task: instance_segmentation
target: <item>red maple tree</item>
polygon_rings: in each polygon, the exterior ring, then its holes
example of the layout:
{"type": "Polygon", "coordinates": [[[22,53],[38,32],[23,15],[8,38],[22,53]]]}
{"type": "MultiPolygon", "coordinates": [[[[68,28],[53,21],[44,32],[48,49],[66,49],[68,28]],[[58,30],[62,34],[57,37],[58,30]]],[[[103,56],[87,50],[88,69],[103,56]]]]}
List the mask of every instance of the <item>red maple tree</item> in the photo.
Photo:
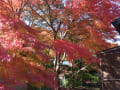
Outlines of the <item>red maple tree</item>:
{"type": "Polygon", "coordinates": [[[111,44],[107,43],[105,39],[113,39],[116,34],[110,24],[112,20],[120,15],[119,9],[117,4],[112,0],[63,0],[65,1],[57,0],[1,0],[0,3],[0,72],[1,70],[0,77],[0,85],[11,87],[15,84],[29,83],[35,86],[39,87],[45,85],[51,88],[55,89],[58,85],[56,75],[58,76],[59,71],[61,62],[65,60],[64,59],[68,60],[74,64],[73,60],[82,58],[87,64],[96,62],[100,61],[92,55],[99,51],[111,47],[111,44]],[[55,69],[46,69],[44,65],[51,63],[50,58],[53,58],[54,65],[55,69]],[[50,52],[51,49],[53,56],[45,52],[48,50],[50,52]],[[42,33],[44,30],[46,34],[42,33]],[[46,35],[49,35],[49,40],[48,38],[46,35]],[[44,36],[44,40],[42,40],[44,36]]]}

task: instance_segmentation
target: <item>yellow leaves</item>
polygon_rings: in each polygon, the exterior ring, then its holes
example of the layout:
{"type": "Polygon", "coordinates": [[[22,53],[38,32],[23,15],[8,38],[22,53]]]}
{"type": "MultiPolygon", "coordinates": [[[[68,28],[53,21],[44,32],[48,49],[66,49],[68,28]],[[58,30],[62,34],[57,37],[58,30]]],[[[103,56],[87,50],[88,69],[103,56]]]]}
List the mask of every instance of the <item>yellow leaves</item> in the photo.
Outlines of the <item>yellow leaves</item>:
{"type": "Polygon", "coordinates": [[[28,51],[30,52],[21,52],[20,58],[21,57],[22,58],[29,63],[32,63],[30,64],[35,63],[33,64],[37,63],[35,64],[40,63],[44,64],[42,63],[47,64],[51,62],[49,60],[45,60],[40,54],[36,54],[35,52],[28,51]]]}
{"type": "Polygon", "coordinates": [[[50,43],[51,40],[53,40],[53,36],[52,32],[47,30],[41,29],[39,35],[39,40],[42,41],[50,43]]]}
{"type": "Polygon", "coordinates": [[[28,82],[33,86],[39,88],[45,85],[44,84],[44,83],[40,81],[34,82],[33,80],[32,82],[28,82]]]}
{"type": "Polygon", "coordinates": [[[49,56],[52,57],[56,56],[55,55],[54,51],[52,50],[49,51],[49,56]]]}

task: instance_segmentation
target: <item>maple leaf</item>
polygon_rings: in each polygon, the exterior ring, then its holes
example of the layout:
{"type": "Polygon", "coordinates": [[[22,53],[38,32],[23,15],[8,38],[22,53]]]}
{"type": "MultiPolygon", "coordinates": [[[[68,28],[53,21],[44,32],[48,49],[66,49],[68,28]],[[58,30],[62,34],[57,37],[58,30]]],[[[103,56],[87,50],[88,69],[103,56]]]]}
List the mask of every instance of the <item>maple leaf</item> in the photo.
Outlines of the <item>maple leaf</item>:
{"type": "Polygon", "coordinates": [[[99,62],[100,61],[96,59],[98,58],[93,57],[91,53],[90,54],[89,50],[86,49],[88,48],[83,47],[81,48],[77,45],[70,42],[69,42],[62,40],[56,39],[58,40],[54,40],[52,46],[53,47],[55,48],[55,52],[58,56],[60,52],[61,53],[62,53],[66,52],[68,55],[68,60],[72,61],[74,59],[78,59],[83,58],[88,60],[85,60],[87,64],[89,62],[90,63],[91,61],[91,63],[95,62],[99,62]]]}

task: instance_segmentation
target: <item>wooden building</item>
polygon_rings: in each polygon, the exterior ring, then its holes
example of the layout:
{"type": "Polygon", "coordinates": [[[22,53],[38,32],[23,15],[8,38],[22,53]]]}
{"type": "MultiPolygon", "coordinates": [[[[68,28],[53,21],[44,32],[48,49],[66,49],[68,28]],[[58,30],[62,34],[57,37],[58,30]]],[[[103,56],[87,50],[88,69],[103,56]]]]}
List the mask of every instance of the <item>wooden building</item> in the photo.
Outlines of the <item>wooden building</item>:
{"type": "Polygon", "coordinates": [[[100,77],[101,89],[99,90],[120,90],[120,46],[112,48],[111,48],[103,51],[98,54],[98,57],[101,61],[100,66],[100,77]]]}

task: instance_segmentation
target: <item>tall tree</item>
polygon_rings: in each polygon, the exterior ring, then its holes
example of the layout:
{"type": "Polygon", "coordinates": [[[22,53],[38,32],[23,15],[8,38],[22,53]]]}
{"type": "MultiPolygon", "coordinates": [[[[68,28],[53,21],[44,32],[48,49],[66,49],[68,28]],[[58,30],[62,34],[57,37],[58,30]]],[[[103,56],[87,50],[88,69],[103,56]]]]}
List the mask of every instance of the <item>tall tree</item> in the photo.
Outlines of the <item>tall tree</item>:
{"type": "Polygon", "coordinates": [[[105,39],[113,39],[116,34],[113,28],[109,25],[114,18],[119,16],[120,12],[119,13],[120,7],[116,4],[120,2],[114,2],[114,0],[58,0],[0,0],[0,35],[1,33],[0,40],[0,60],[2,74],[1,72],[0,76],[1,80],[5,81],[0,81],[1,85],[8,85],[8,83],[12,84],[16,83],[25,83],[27,82],[31,84],[39,87],[45,85],[49,87],[54,88],[58,86],[57,80],[56,76],[59,77],[60,68],[60,64],[65,60],[67,60],[74,64],[73,60],[82,58],[88,64],[96,62],[100,62],[92,55],[99,51],[111,47],[111,44],[107,43],[105,39]],[[52,58],[54,63],[54,69],[46,69],[44,65],[51,63],[50,58],[52,58]]]}

